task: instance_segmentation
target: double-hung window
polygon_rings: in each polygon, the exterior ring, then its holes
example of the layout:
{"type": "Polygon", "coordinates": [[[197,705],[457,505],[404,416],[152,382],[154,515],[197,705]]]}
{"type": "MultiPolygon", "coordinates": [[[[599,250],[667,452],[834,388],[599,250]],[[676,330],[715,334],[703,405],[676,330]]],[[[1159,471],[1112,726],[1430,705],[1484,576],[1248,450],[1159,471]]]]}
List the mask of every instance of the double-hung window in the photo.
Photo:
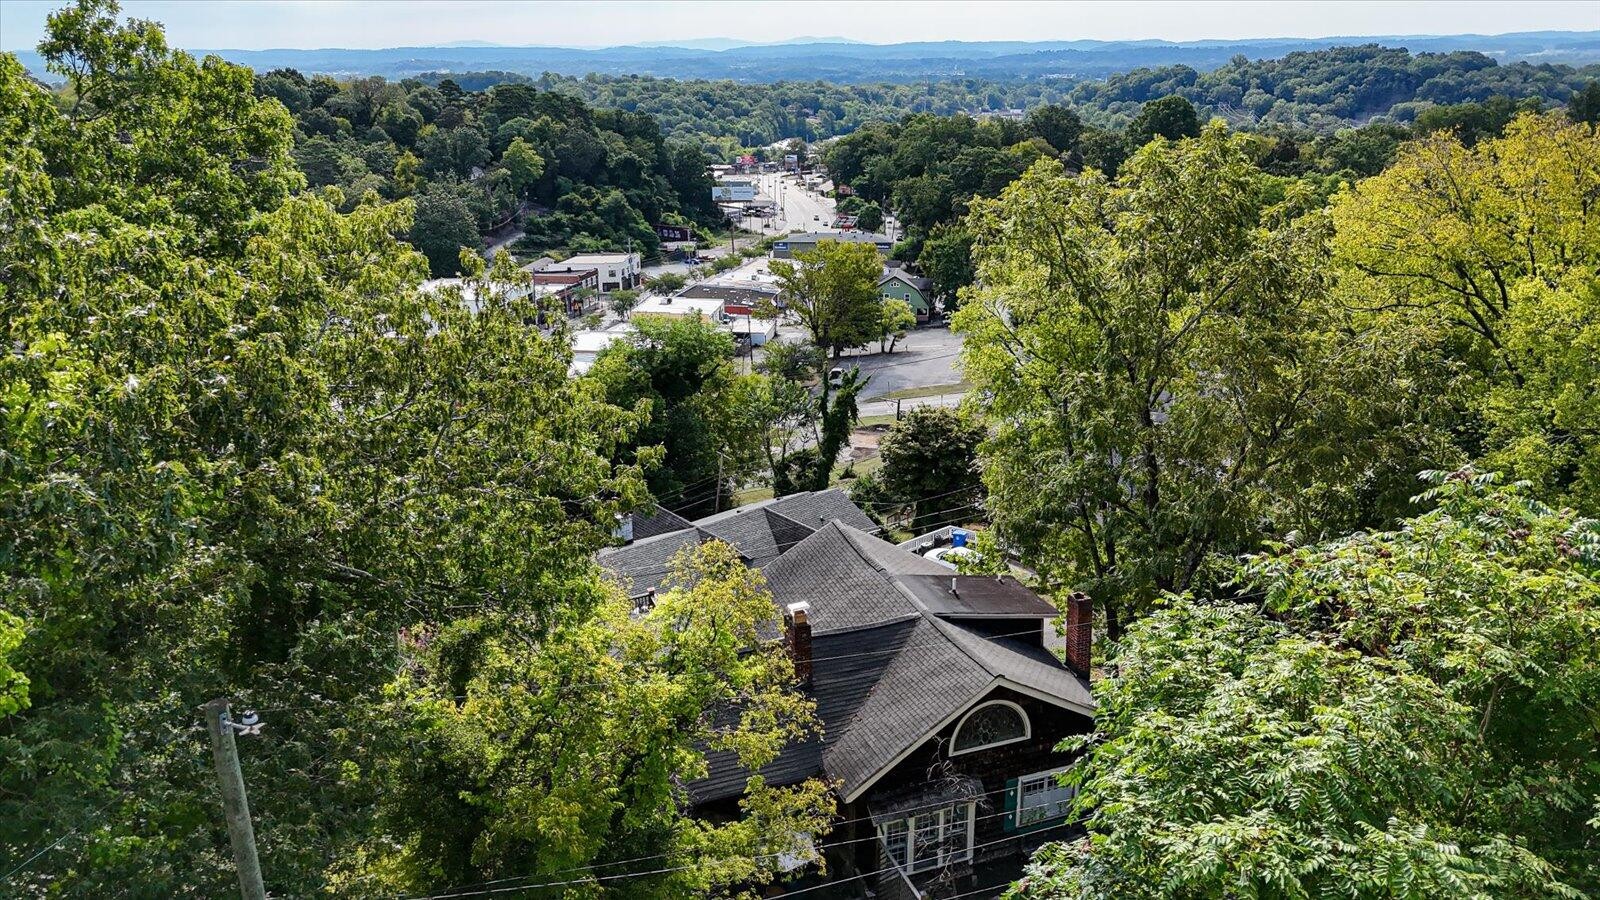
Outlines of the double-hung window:
{"type": "Polygon", "coordinates": [[[878,828],[886,854],[892,863],[908,873],[925,872],[968,860],[971,856],[974,807],[973,803],[959,803],[945,808],[925,811],[907,818],[881,823],[878,828]]]}
{"type": "Polygon", "coordinates": [[[1020,828],[1065,816],[1069,813],[1076,792],[1074,787],[1061,785],[1057,777],[1062,770],[1058,769],[1019,777],[1016,787],[1016,810],[1015,827],[1020,828]]]}

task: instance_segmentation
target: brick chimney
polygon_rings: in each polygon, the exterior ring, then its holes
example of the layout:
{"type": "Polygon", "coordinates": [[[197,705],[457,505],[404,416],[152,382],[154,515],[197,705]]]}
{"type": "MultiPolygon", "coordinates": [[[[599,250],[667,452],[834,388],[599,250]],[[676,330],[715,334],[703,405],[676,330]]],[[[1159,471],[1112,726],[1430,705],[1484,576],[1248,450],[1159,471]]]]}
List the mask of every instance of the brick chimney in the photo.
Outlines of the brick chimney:
{"type": "Polygon", "coordinates": [[[1090,671],[1092,655],[1093,607],[1091,598],[1083,592],[1074,592],[1068,597],[1065,627],[1065,661],[1072,670],[1087,677],[1090,671]]]}
{"type": "Polygon", "coordinates": [[[786,618],[786,640],[794,665],[797,678],[802,685],[810,685],[813,674],[812,651],[812,630],[808,620],[810,606],[808,602],[801,601],[787,605],[786,618]]]}

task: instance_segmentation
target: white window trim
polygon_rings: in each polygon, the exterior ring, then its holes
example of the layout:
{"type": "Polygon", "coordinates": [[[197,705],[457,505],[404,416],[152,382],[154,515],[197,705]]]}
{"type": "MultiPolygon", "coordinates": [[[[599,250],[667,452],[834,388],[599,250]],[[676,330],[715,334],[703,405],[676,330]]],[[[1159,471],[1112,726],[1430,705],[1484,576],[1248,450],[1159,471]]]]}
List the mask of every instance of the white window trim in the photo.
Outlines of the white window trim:
{"type": "MultiPolygon", "coordinates": [[[[1053,781],[1054,777],[1070,769],[1069,765],[1021,776],[1016,779],[1016,790],[1015,806],[1012,817],[1013,826],[1018,829],[1029,828],[1062,816],[1047,817],[1038,821],[1025,823],[1022,821],[1024,789],[1026,783],[1032,781],[1043,778],[1052,779],[1052,785],[1056,786],[1053,781]]],[[[1076,797],[1076,788],[1070,788],[1070,797],[1076,797]]]]}
{"type": "MultiPolygon", "coordinates": [[[[916,740],[908,744],[867,778],[848,792],[844,799],[847,804],[858,799],[882,778],[907,758],[927,741],[932,739],[963,715],[964,709],[958,709],[931,726],[916,740]]],[[[1003,677],[997,677],[989,686],[1004,688],[1093,719],[1096,706],[1058,696],[1003,677]]]]}
{"type": "Polygon", "coordinates": [[[1031,736],[1031,721],[1024,709],[1011,701],[998,699],[985,702],[968,711],[961,719],[952,733],[947,756],[957,756],[1030,740],[1031,736]],[[1003,705],[1011,708],[1020,716],[1023,724],[1023,734],[1018,737],[967,748],[957,749],[961,730],[972,716],[990,706],[1003,705]]]}
{"type": "Polygon", "coordinates": [[[975,802],[967,801],[954,803],[936,810],[925,810],[900,819],[886,821],[877,825],[877,834],[891,865],[908,875],[940,870],[953,864],[971,861],[973,857],[975,833],[975,802]],[[930,864],[920,867],[916,865],[916,834],[915,819],[937,812],[938,819],[936,844],[941,848],[930,864]],[[887,829],[894,825],[903,826],[905,838],[905,861],[903,865],[887,853],[887,829]],[[965,849],[955,852],[946,852],[945,845],[953,820],[959,822],[963,819],[966,837],[965,849]],[[955,816],[950,815],[956,809],[955,816]]]}

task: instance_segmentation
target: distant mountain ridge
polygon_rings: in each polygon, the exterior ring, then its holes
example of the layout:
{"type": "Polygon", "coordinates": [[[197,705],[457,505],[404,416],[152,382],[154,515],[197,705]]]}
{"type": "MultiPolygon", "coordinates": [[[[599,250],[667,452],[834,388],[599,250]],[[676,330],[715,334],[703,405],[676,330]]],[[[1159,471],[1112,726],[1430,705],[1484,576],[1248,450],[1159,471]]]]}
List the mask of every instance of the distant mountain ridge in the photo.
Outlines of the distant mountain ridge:
{"type": "MultiPolygon", "coordinates": [[[[824,80],[842,83],[911,82],[957,78],[1014,79],[1051,78],[1095,78],[1142,67],[1186,65],[1204,72],[1226,64],[1236,54],[1252,59],[1276,58],[1292,52],[1374,43],[1419,52],[1477,51],[1499,62],[1557,63],[1578,66],[1600,62],[1600,31],[1545,32],[1496,35],[1378,36],[1191,41],[953,41],[869,44],[827,39],[803,43],[743,44],[717,49],[711,46],[639,45],[591,49],[484,45],[351,49],[193,50],[198,54],[212,54],[263,71],[287,66],[309,74],[380,75],[393,79],[432,73],[496,70],[536,76],[545,72],[568,75],[601,74],[732,80],[756,83],[792,80],[824,80]]],[[[47,77],[40,56],[29,51],[17,54],[22,63],[40,77],[47,77]]],[[[713,44],[729,39],[707,38],[683,43],[713,44]]]]}

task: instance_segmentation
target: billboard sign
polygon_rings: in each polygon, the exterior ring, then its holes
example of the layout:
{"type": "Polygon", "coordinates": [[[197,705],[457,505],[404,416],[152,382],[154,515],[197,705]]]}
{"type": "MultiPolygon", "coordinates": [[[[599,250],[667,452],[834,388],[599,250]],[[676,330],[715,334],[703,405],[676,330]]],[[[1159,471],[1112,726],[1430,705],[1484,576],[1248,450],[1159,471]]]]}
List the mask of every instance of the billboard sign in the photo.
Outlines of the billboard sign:
{"type": "Polygon", "coordinates": [[[688,226],[658,225],[654,226],[656,234],[662,241],[674,242],[693,241],[692,229],[688,226]]]}
{"type": "Polygon", "coordinates": [[[754,186],[747,183],[728,182],[712,187],[712,201],[717,202],[746,202],[754,200],[756,192],[754,186]]]}

